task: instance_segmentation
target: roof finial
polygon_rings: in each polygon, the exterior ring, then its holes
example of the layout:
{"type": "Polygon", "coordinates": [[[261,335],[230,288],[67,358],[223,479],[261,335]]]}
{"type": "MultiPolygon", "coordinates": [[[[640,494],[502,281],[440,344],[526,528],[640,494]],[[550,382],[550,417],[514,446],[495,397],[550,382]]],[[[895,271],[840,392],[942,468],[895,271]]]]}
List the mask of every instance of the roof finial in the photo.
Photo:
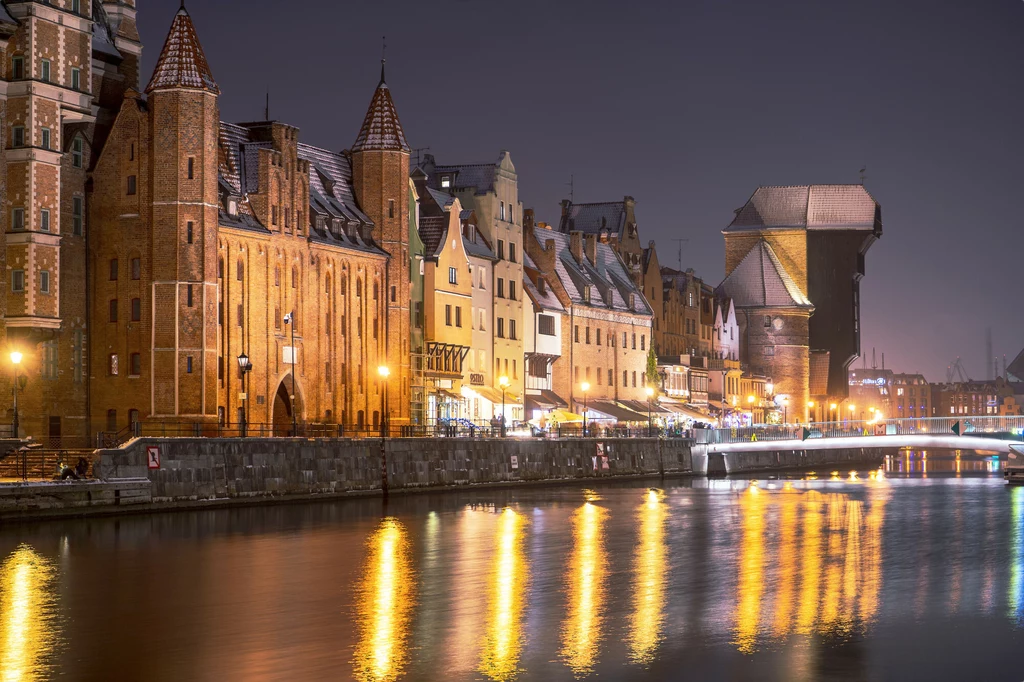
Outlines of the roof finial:
{"type": "Polygon", "coordinates": [[[379,85],[386,83],[385,78],[386,49],[386,36],[382,36],[382,48],[381,71],[381,76],[379,85]]]}
{"type": "Polygon", "coordinates": [[[185,5],[185,0],[181,0],[180,5],[180,10],[178,11],[187,11],[185,5]]]}

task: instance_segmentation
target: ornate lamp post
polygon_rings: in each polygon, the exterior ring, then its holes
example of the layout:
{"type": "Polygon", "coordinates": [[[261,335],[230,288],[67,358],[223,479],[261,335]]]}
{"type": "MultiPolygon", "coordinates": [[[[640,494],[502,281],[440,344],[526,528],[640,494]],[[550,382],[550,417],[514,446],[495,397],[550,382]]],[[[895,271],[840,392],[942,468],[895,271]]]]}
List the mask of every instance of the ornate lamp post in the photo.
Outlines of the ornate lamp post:
{"type": "Polygon", "coordinates": [[[386,424],[387,392],[388,386],[387,381],[390,374],[390,369],[386,366],[382,365],[378,367],[378,373],[382,385],[381,398],[381,420],[380,424],[381,452],[382,494],[386,497],[388,493],[388,481],[386,459],[386,443],[387,429],[386,424]]]}
{"type": "Polygon", "coordinates": [[[587,394],[590,388],[589,382],[583,382],[581,385],[581,390],[583,394],[584,400],[583,429],[583,436],[586,437],[587,433],[587,413],[588,409],[587,404],[587,394]]]}
{"type": "Polygon", "coordinates": [[[247,436],[248,413],[247,386],[247,375],[252,368],[251,362],[248,356],[243,352],[237,359],[240,370],[242,374],[242,392],[240,396],[242,403],[242,408],[240,428],[240,434],[243,438],[247,436]]]}
{"type": "Polygon", "coordinates": [[[654,395],[654,389],[649,386],[646,389],[646,393],[648,400],[648,437],[653,437],[652,424],[652,402],[654,395]]]}
{"type": "Polygon", "coordinates": [[[502,438],[506,437],[506,410],[505,397],[506,391],[510,383],[509,377],[503,375],[499,377],[499,386],[502,392],[502,405],[500,427],[500,435],[502,438]]]}
{"type": "Polygon", "coordinates": [[[784,413],[784,423],[788,425],[788,412],[789,398],[787,397],[783,399],[784,413]]]}
{"type": "Polygon", "coordinates": [[[22,353],[14,351],[9,354],[14,370],[13,416],[12,425],[12,437],[18,438],[19,432],[18,397],[18,370],[23,357],[22,353]]]}

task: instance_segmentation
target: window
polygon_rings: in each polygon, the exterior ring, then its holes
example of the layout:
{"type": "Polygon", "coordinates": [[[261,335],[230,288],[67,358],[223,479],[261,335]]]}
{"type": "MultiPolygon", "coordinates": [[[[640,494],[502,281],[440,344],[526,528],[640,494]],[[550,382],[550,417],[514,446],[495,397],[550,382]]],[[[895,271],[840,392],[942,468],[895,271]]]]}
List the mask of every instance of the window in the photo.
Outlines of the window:
{"type": "Polygon", "coordinates": [[[390,218],[394,218],[394,209],[395,203],[393,199],[389,200],[388,213],[388,217],[390,218]]]}
{"type": "Polygon", "coordinates": [[[590,336],[590,328],[588,325],[585,329],[585,343],[589,345],[591,341],[590,336]]]}
{"type": "Polygon", "coordinates": [[[455,308],[455,327],[462,327],[462,317],[461,312],[462,308],[460,306],[455,308]]]}
{"type": "Polygon", "coordinates": [[[72,162],[74,168],[83,168],[84,148],[84,144],[81,137],[77,137],[73,140],[72,147],[72,162]]]}
{"type": "Polygon", "coordinates": [[[597,329],[596,330],[596,345],[602,345],[602,338],[601,329],[599,328],[597,329]]]}
{"type": "Polygon", "coordinates": [[[637,385],[637,375],[636,371],[632,371],[632,387],[636,387],[637,385]]]}
{"type": "Polygon", "coordinates": [[[193,221],[187,221],[187,244],[193,244],[193,221]]]}
{"type": "Polygon", "coordinates": [[[137,175],[130,175],[127,179],[127,195],[135,195],[137,190],[137,175]]]}
{"type": "Polygon", "coordinates": [[[193,370],[193,356],[186,356],[186,372],[190,374],[193,370]]]}
{"type": "Polygon", "coordinates": [[[608,386],[613,386],[613,381],[614,377],[612,368],[607,370],[608,376],[608,386]]]}
{"type": "Polygon", "coordinates": [[[49,209],[41,209],[40,214],[40,228],[42,231],[49,232],[50,230],[50,213],[49,209]]]}
{"type": "MultiPolygon", "coordinates": [[[[244,322],[244,306],[238,303],[236,313],[236,322],[238,327],[242,327],[244,322]]],[[[293,324],[297,323],[293,315],[293,324]]]]}
{"type": "Polygon", "coordinates": [[[130,376],[137,377],[141,375],[141,357],[140,353],[132,353],[130,356],[130,376]]]}
{"type": "Polygon", "coordinates": [[[516,244],[513,242],[509,242],[509,261],[513,263],[517,262],[516,244]]]}
{"type": "Polygon", "coordinates": [[[194,157],[189,157],[187,161],[187,179],[194,179],[194,157]]]}
{"type": "Polygon", "coordinates": [[[116,323],[118,320],[118,303],[116,298],[114,299],[110,299],[108,309],[109,307],[109,322],[116,323]]]}
{"type": "Polygon", "coordinates": [[[72,212],[72,223],[73,221],[72,231],[75,236],[81,236],[83,232],[83,215],[84,203],[82,197],[73,197],[72,212]]]}
{"type": "Polygon", "coordinates": [[[497,257],[500,261],[504,259],[504,246],[505,244],[503,240],[498,240],[497,245],[497,257]]]}
{"type": "Polygon", "coordinates": [[[636,335],[634,332],[632,335],[632,349],[636,349],[637,348],[636,341],[636,335]]]}
{"type": "Polygon", "coordinates": [[[79,68],[72,67],[71,72],[71,85],[72,89],[76,90],[80,90],[81,82],[81,72],[79,68]]]}
{"type": "Polygon", "coordinates": [[[579,343],[580,340],[579,327],[580,326],[576,325],[574,327],[574,342],[579,343]]]}
{"type": "Polygon", "coordinates": [[[12,59],[12,79],[16,80],[20,80],[24,78],[24,56],[14,56],[12,59]]]}
{"type": "Polygon", "coordinates": [[[499,317],[497,320],[497,338],[505,338],[504,328],[504,324],[505,320],[499,317]]]}
{"type": "Polygon", "coordinates": [[[624,388],[628,386],[628,371],[624,370],[623,372],[622,383],[622,387],[624,388]]]}
{"type": "Polygon", "coordinates": [[[501,220],[505,220],[505,206],[504,202],[500,202],[500,207],[499,216],[501,220]]]}
{"type": "Polygon", "coordinates": [[[132,258],[130,262],[131,268],[131,280],[141,280],[141,262],[140,258],[132,258]]]}
{"type": "Polygon", "coordinates": [[[516,282],[513,280],[509,280],[509,299],[515,301],[517,297],[516,290],[516,282]]]}
{"type": "Polygon", "coordinates": [[[591,296],[591,288],[588,284],[583,287],[583,301],[589,304],[591,296]]]}
{"type": "Polygon", "coordinates": [[[458,284],[457,272],[457,268],[453,267],[449,267],[449,284],[458,284]]]}
{"type": "Polygon", "coordinates": [[[12,126],[12,146],[17,148],[25,146],[25,130],[23,126],[12,126]]]}
{"type": "Polygon", "coordinates": [[[504,283],[504,278],[498,278],[497,283],[497,289],[496,293],[499,298],[505,298],[504,283]]]}
{"type": "Polygon", "coordinates": [[[50,82],[51,65],[50,60],[44,58],[41,62],[41,73],[40,77],[42,81],[46,82],[50,82]]]}
{"type": "Polygon", "coordinates": [[[379,283],[375,281],[374,283],[373,294],[373,300],[378,300],[379,294],[379,283]]]}
{"type": "Polygon", "coordinates": [[[509,338],[513,340],[517,340],[516,329],[516,319],[509,319],[509,338]]]}
{"type": "MultiPolygon", "coordinates": [[[[554,316],[545,314],[540,314],[538,317],[538,330],[541,335],[554,336],[555,334],[554,316]]],[[[598,337],[600,340],[600,333],[598,333],[598,337]]]]}
{"type": "Polygon", "coordinates": [[[276,205],[272,207],[271,218],[272,225],[277,225],[278,221],[278,208],[276,205]]]}
{"type": "Polygon", "coordinates": [[[134,142],[130,144],[129,156],[129,160],[134,160],[135,158],[135,146],[134,142]]]}
{"type": "Polygon", "coordinates": [[[391,288],[391,294],[390,298],[391,302],[396,302],[396,286],[392,285],[391,288]]]}
{"type": "Polygon", "coordinates": [[[17,293],[24,292],[25,288],[24,277],[25,273],[24,270],[13,270],[12,272],[11,287],[13,292],[17,293]]]}
{"type": "Polygon", "coordinates": [[[41,293],[46,294],[50,294],[50,272],[46,270],[40,271],[40,289],[41,293]]]}
{"type": "Polygon", "coordinates": [[[640,348],[641,350],[645,350],[645,335],[641,335],[640,340],[640,348]]]}
{"type": "Polygon", "coordinates": [[[452,326],[452,305],[445,305],[445,320],[446,326],[452,326]]]}
{"type": "Polygon", "coordinates": [[[116,281],[118,278],[118,259],[114,258],[109,261],[109,281],[116,281]]]}
{"type": "Polygon", "coordinates": [[[80,329],[75,329],[73,339],[73,377],[74,383],[82,383],[84,364],[84,332],[80,329]]]}
{"type": "Polygon", "coordinates": [[[451,185],[451,176],[445,175],[441,177],[441,188],[449,188],[451,185]]]}
{"type": "Polygon", "coordinates": [[[119,367],[118,356],[115,352],[108,355],[108,371],[109,375],[113,376],[117,376],[119,372],[119,367]]]}
{"type": "Polygon", "coordinates": [[[186,288],[187,294],[187,307],[193,307],[194,302],[193,295],[193,284],[188,284],[186,288]]]}
{"type": "Polygon", "coordinates": [[[244,269],[243,263],[241,259],[237,260],[236,273],[236,277],[237,281],[243,281],[244,269]]]}
{"type": "Polygon", "coordinates": [[[71,0],[71,11],[75,13],[80,13],[80,0],[71,0]]]}
{"type": "Polygon", "coordinates": [[[48,128],[41,128],[41,147],[44,149],[51,149],[51,130],[48,128]]]}
{"type": "Polygon", "coordinates": [[[12,218],[11,222],[13,230],[18,231],[25,229],[24,208],[14,208],[12,211],[12,218]]]}
{"type": "Polygon", "coordinates": [[[763,319],[763,326],[768,329],[771,325],[771,318],[769,315],[765,315],[763,319]]]}
{"type": "MultiPolygon", "coordinates": [[[[131,299],[131,321],[136,322],[141,321],[141,299],[137,297],[131,299]]],[[[189,285],[190,290],[192,285],[189,285]]],[[[190,303],[191,306],[191,300],[190,303]]]]}

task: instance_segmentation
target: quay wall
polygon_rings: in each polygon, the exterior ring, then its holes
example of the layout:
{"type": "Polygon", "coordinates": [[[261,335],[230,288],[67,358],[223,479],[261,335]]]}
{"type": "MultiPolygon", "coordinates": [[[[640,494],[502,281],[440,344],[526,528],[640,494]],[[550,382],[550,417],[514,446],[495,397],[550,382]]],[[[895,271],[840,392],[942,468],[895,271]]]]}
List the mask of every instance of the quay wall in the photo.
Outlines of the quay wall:
{"type": "Polygon", "coordinates": [[[787,449],[717,452],[703,445],[694,445],[692,456],[694,473],[704,475],[718,475],[804,469],[823,467],[836,468],[866,466],[876,467],[882,463],[886,454],[890,449],[873,447],[822,449],[787,449]]]}

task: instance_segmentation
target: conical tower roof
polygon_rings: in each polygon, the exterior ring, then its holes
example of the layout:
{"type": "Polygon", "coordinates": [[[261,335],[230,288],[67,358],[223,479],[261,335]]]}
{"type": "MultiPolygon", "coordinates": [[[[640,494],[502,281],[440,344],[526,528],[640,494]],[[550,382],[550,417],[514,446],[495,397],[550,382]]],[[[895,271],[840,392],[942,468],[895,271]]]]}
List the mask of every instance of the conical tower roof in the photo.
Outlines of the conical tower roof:
{"type": "Polygon", "coordinates": [[[155,67],[152,78],[146,89],[146,94],[159,89],[181,88],[201,89],[219,95],[220,91],[213,77],[188,12],[183,5],[174,18],[169,33],[155,67]]]}
{"type": "Polygon", "coordinates": [[[381,79],[375,91],[360,131],[352,148],[352,152],[369,151],[410,151],[384,76],[384,70],[382,64],[381,79]]]}
{"type": "Polygon", "coordinates": [[[761,239],[748,253],[732,272],[727,276],[718,289],[721,294],[732,299],[736,308],[787,307],[814,308],[811,303],[785,269],[772,248],[765,240],[761,239]]]}

